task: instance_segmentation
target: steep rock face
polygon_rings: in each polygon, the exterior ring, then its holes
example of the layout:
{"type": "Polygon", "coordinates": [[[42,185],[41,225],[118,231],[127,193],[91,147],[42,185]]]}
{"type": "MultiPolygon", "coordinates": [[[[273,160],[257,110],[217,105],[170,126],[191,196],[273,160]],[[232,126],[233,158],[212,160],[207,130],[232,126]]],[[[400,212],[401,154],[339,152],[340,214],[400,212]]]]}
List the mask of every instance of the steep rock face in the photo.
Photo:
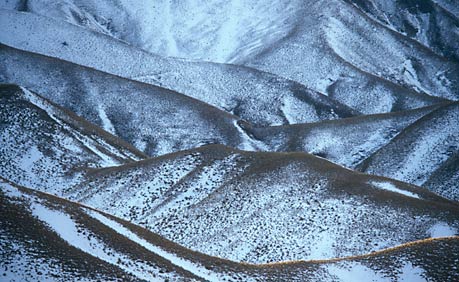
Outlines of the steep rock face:
{"type": "Polygon", "coordinates": [[[433,191],[447,198],[455,200],[459,200],[459,189],[458,184],[453,181],[458,172],[456,163],[459,143],[459,104],[456,102],[440,108],[425,116],[408,127],[388,144],[379,150],[361,164],[360,170],[372,174],[382,175],[421,186],[428,182],[427,186],[433,191]],[[434,182],[443,182],[443,185],[433,186],[434,182]],[[432,176],[432,180],[428,181],[432,176]]]}
{"type": "Polygon", "coordinates": [[[435,230],[448,230],[444,235],[455,235],[458,231],[457,206],[421,188],[381,178],[355,173],[316,157],[299,153],[250,153],[214,145],[139,162],[135,164],[100,170],[91,175],[88,180],[67,190],[64,196],[137,223],[174,241],[201,252],[238,261],[259,262],[306,259],[320,259],[362,254],[402,243],[433,236],[435,230]]]}
{"type": "Polygon", "coordinates": [[[86,172],[91,169],[109,166],[114,166],[136,161],[147,157],[126,143],[96,127],[62,108],[23,88],[13,85],[0,85],[0,164],[0,176],[20,184],[53,193],[60,194],[63,188],[77,183],[86,172]]]}

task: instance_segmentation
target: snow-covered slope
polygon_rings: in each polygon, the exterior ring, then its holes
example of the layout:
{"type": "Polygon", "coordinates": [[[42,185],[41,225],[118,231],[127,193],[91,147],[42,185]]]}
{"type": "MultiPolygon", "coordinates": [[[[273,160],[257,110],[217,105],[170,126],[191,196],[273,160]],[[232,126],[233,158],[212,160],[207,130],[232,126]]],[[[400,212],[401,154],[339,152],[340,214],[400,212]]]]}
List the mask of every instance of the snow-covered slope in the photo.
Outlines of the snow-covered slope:
{"type": "Polygon", "coordinates": [[[388,144],[380,149],[369,158],[358,168],[366,173],[382,175],[417,185],[422,185],[428,181],[432,177],[432,183],[444,182],[440,185],[427,185],[432,191],[450,199],[459,200],[459,183],[453,180],[458,175],[457,155],[459,151],[459,103],[456,102],[440,108],[425,116],[408,127],[388,144]]]}
{"type": "MultiPolygon", "coordinates": [[[[229,60],[234,63],[247,65],[297,81],[317,91],[325,93],[362,112],[371,113],[396,110],[402,107],[424,107],[430,100],[425,94],[453,99],[458,99],[457,93],[459,81],[456,75],[459,67],[457,61],[450,61],[415,41],[367,17],[353,5],[341,0],[327,1],[294,1],[287,4],[276,1],[230,1],[225,4],[221,1],[208,1],[205,5],[191,6],[185,2],[173,5],[175,13],[164,12],[162,8],[148,0],[129,4],[119,0],[118,5],[111,5],[103,1],[86,0],[82,2],[68,1],[56,6],[47,1],[30,1],[26,11],[65,20],[97,30],[92,23],[96,20],[110,22],[109,26],[117,32],[104,32],[147,50],[165,55],[175,55],[151,46],[162,45],[161,32],[157,32],[154,22],[183,22],[172,29],[178,31],[173,41],[186,42],[190,31],[194,42],[186,45],[200,51],[182,52],[181,57],[196,58],[193,54],[201,52],[219,62],[220,51],[211,50],[220,44],[208,38],[215,36],[213,31],[221,31],[226,36],[234,33],[241,36],[225,46],[241,56],[229,60]],[[226,14],[233,14],[235,6],[240,11],[247,11],[251,16],[237,24],[225,25],[226,14]],[[250,33],[260,22],[268,27],[259,38],[250,33]],[[244,33],[264,48],[252,48],[252,44],[243,43],[244,33]],[[139,38],[149,37],[150,43],[141,44],[139,38]],[[122,31],[132,36],[118,36],[118,30],[122,31]],[[191,15],[183,16],[184,7],[191,15]],[[282,24],[274,24],[280,17],[282,24]],[[270,35],[274,35],[275,40],[269,40],[270,35]],[[72,20],[76,16],[81,20],[72,20]]],[[[160,30],[168,30],[167,25],[162,24],[160,30]]],[[[244,17],[244,12],[239,12],[237,16],[244,17]]]]}
{"type": "MultiPolygon", "coordinates": [[[[189,0],[175,2],[160,0],[143,0],[134,2],[127,0],[72,0],[60,1],[38,0],[30,0],[20,4],[2,4],[6,8],[20,10],[56,18],[106,34],[128,42],[138,47],[163,56],[171,56],[189,58],[203,61],[226,62],[235,61],[239,58],[264,50],[290,33],[296,21],[300,1],[296,0],[287,2],[258,0],[246,1],[237,0],[223,1],[208,1],[204,4],[189,0]]],[[[11,0],[8,2],[24,2],[11,0]]]]}
{"type": "Polygon", "coordinates": [[[201,252],[238,261],[258,262],[305,259],[321,259],[362,254],[418,239],[430,237],[438,227],[451,235],[458,233],[459,223],[457,216],[459,206],[423,189],[387,179],[355,173],[314,156],[298,153],[253,153],[240,151],[219,145],[211,145],[194,150],[181,152],[114,168],[102,169],[90,175],[87,181],[65,191],[64,196],[144,226],[175,242],[201,252]]]}
{"type": "Polygon", "coordinates": [[[110,37],[93,32],[77,26],[28,13],[21,13],[0,9],[0,24],[4,27],[0,31],[0,42],[9,46],[57,58],[127,78],[167,88],[200,100],[258,125],[273,125],[309,122],[353,116],[360,114],[326,96],[311,90],[302,85],[277,76],[242,66],[197,62],[189,62],[172,58],[165,58],[142,51],[110,37]],[[26,42],[21,38],[27,38],[26,42]]]}
{"type": "Polygon", "coordinates": [[[387,28],[364,16],[352,5],[339,1],[327,1],[305,1],[302,21],[294,32],[270,51],[262,53],[253,59],[246,61],[248,65],[298,81],[319,91],[326,92],[340,101],[348,97],[346,104],[361,103],[373,95],[380,97],[379,106],[390,107],[397,96],[406,96],[402,88],[397,92],[387,87],[379,78],[396,85],[411,89],[417,92],[452,99],[458,99],[459,78],[457,76],[459,65],[457,61],[452,61],[437,55],[417,42],[387,28]]]}
{"type": "Polygon", "coordinates": [[[146,156],[131,146],[71,113],[55,105],[35,94],[23,88],[13,85],[0,85],[0,176],[20,184],[60,195],[61,189],[77,183],[88,170],[96,168],[119,165],[142,159],[146,156]]]}
{"type": "Polygon", "coordinates": [[[391,113],[372,115],[368,115],[331,121],[326,121],[315,123],[257,128],[250,127],[250,124],[241,123],[242,127],[255,139],[265,144],[264,148],[270,151],[277,151],[290,152],[301,151],[310,153],[324,158],[349,168],[353,168],[380,148],[388,143],[404,129],[420,118],[445,104],[437,104],[437,105],[414,110],[391,113]]]}
{"type": "Polygon", "coordinates": [[[20,51],[6,46],[0,46],[0,55],[2,80],[12,83],[19,83],[61,106],[69,109],[82,117],[120,137],[149,155],[158,155],[199,146],[208,143],[220,143],[235,147],[244,148],[246,139],[236,124],[238,118],[199,101],[169,90],[146,84],[121,78],[74,64],[43,56],[20,51]]]}
{"type": "Polygon", "coordinates": [[[43,281],[326,281],[458,281],[459,249],[459,57],[459,4],[458,0],[395,1],[371,0],[252,0],[169,1],[165,0],[0,0],[0,111],[0,281],[43,281]]]}
{"type": "Polygon", "coordinates": [[[330,96],[364,113],[374,113],[374,109],[383,112],[404,104],[419,106],[427,99],[423,93],[457,100],[459,80],[457,76],[458,64],[439,57],[410,41],[356,14],[351,7],[335,0],[332,4],[317,1],[309,4],[303,22],[294,33],[276,47],[247,62],[248,65],[298,81],[316,90],[326,93],[330,96]],[[416,90],[417,95],[406,89],[416,90]]]}
{"type": "Polygon", "coordinates": [[[45,194],[17,186],[0,178],[0,209],[2,216],[0,220],[0,273],[5,281],[200,281],[355,281],[355,279],[371,279],[376,281],[452,281],[458,278],[457,265],[459,261],[459,241],[458,237],[419,241],[369,255],[324,261],[304,261],[262,265],[241,264],[203,255],[181,247],[155,234],[124,221],[92,209],[45,194]]]}
{"type": "MultiPolygon", "coordinates": [[[[394,1],[374,0],[368,1],[348,0],[348,2],[353,3],[369,16],[383,24],[411,38],[415,39],[438,54],[447,57],[459,60],[459,17],[455,14],[451,6],[442,4],[452,3],[455,0],[437,1],[428,0],[422,1],[394,1]]],[[[455,1],[456,6],[459,6],[459,2],[455,1]]]]}
{"type": "Polygon", "coordinates": [[[231,277],[224,273],[210,270],[209,263],[202,265],[197,258],[190,261],[189,257],[193,257],[193,253],[140,228],[89,208],[12,184],[0,179],[2,210],[1,228],[2,234],[0,238],[1,254],[2,279],[9,281],[65,281],[73,280],[84,281],[104,280],[133,281],[235,281],[235,277],[231,277]]]}

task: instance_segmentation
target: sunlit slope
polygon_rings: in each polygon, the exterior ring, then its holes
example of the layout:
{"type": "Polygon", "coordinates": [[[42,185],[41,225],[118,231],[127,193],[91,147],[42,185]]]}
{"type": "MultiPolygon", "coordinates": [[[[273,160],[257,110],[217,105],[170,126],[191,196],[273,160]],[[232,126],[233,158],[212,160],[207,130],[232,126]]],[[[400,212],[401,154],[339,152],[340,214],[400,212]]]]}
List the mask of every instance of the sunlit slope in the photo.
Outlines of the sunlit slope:
{"type": "Polygon", "coordinates": [[[298,259],[320,259],[360,254],[431,236],[452,235],[458,232],[457,205],[434,194],[425,189],[384,178],[356,173],[319,158],[302,153],[260,153],[240,151],[218,145],[212,145],[193,150],[176,153],[123,166],[95,171],[86,181],[67,190],[65,196],[149,228],[173,241],[198,251],[238,261],[263,262],[298,259]]]}
{"type": "Polygon", "coordinates": [[[458,279],[457,268],[459,248],[458,237],[420,241],[368,255],[324,261],[303,261],[266,265],[241,264],[208,256],[188,250],[144,229],[106,214],[91,209],[50,195],[37,192],[0,180],[0,208],[2,215],[0,222],[1,235],[0,240],[0,262],[2,279],[8,280],[35,281],[39,280],[66,281],[70,280],[87,281],[103,280],[110,281],[349,281],[350,277],[366,279],[370,278],[374,281],[413,279],[417,281],[446,281],[458,279]]]}

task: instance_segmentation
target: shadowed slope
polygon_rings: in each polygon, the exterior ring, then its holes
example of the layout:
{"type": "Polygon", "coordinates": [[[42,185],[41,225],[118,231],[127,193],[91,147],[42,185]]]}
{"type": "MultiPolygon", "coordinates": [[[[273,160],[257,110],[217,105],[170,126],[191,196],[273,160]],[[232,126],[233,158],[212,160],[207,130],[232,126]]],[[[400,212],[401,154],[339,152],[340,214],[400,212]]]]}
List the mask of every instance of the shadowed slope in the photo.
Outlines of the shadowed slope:
{"type": "Polygon", "coordinates": [[[373,0],[369,1],[347,0],[349,2],[354,4],[365,13],[385,25],[411,38],[415,39],[422,44],[436,52],[438,54],[455,60],[459,60],[459,33],[456,32],[459,27],[459,18],[453,14],[454,12],[448,10],[447,6],[441,4],[448,1],[434,1],[430,0],[422,1],[393,1],[373,0]]]}
{"type": "Polygon", "coordinates": [[[36,92],[55,103],[72,111],[91,122],[100,126],[130,143],[140,150],[149,155],[158,155],[183,149],[193,148],[208,143],[220,143],[243,148],[244,139],[235,123],[238,118],[199,101],[166,89],[138,82],[125,79],[56,59],[17,50],[3,45],[0,49],[0,65],[1,80],[22,85],[36,92]]]}
{"type": "MultiPolygon", "coordinates": [[[[423,117],[408,127],[388,144],[376,152],[361,164],[358,168],[362,171],[372,174],[382,175],[418,185],[423,185],[433,174],[437,182],[449,182],[453,174],[457,174],[457,166],[448,159],[456,159],[455,155],[457,155],[459,146],[459,103],[456,102],[442,107],[423,117]],[[441,177],[443,169],[450,170],[441,177]]],[[[456,182],[449,187],[442,185],[437,186],[427,185],[433,191],[447,198],[459,200],[459,188],[456,182]]]]}
{"type": "Polygon", "coordinates": [[[313,89],[326,93],[337,100],[364,113],[374,113],[374,109],[389,111],[402,105],[416,107],[428,100],[424,93],[434,96],[458,100],[459,80],[457,76],[459,65],[457,61],[452,61],[438,55],[418,42],[403,36],[367,17],[354,6],[343,1],[323,1],[306,1],[303,5],[301,20],[297,24],[297,28],[281,42],[271,49],[259,54],[252,59],[247,59],[244,64],[263,70],[274,73],[305,84],[313,89]],[[407,89],[414,90],[415,94],[407,89]]]}
{"type": "Polygon", "coordinates": [[[131,79],[167,88],[200,100],[259,125],[286,124],[308,122],[354,116],[360,114],[326,96],[311,90],[298,83],[273,75],[243,66],[198,62],[189,62],[173,58],[164,58],[135,48],[113,38],[67,23],[31,14],[4,10],[0,10],[0,22],[4,27],[0,33],[0,41],[8,46],[57,58],[131,79]],[[19,38],[28,38],[27,43],[19,38]]]}
{"type": "Polygon", "coordinates": [[[146,156],[126,143],[60,107],[25,89],[14,85],[0,85],[0,175],[22,185],[59,194],[62,188],[75,184],[89,169],[124,164],[145,158],[146,156]]]}

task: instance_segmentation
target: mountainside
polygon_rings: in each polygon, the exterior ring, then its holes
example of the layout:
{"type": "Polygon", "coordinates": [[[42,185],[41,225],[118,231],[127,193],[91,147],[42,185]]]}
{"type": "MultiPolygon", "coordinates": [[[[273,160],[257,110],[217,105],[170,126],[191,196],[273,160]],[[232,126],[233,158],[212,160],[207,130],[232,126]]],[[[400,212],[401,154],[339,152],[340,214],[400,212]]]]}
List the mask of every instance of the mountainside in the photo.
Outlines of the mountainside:
{"type": "Polygon", "coordinates": [[[244,138],[237,126],[237,117],[219,110],[202,102],[163,88],[125,79],[70,63],[39,55],[24,52],[1,45],[0,59],[2,63],[1,72],[5,80],[10,83],[19,83],[61,106],[67,108],[86,119],[102,127],[132,144],[137,148],[149,155],[158,155],[178,150],[191,148],[208,143],[221,143],[236,147],[243,143],[244,138]]]}
{"type": "Polygon", "coordinates": [[[402,36],[364,16],[354,6],[341,1],[305,1],[303,5],[303,16],[297,25],[295,31],[274,48],[268,50],[247,61],[247,65],[283,76],[302,83],[313,81],[314,85],[307,85],[332,97],[353,97],[344,104],[363,103],[374,94],[380,97],[380,106],[389,107],[398,96],[406,97],[409,92],[403,88],[416,91],[416,97],[424,94],[458,100],[459,79],[456,74],[459,70],[458,60],[449,60],[436,54],[417,42],[402,36]],[[395,92],[393,84],[403,86],[395,92]],[[374,87],[363,88],[368,84],[374,87]],[[328,77],[328,81],[324,81],[324,77],[328,77]]]}
{"type": "Polygon", "coordinates": [[[353,116],[359,113],[324,95],[311,90],[298,83],[267,73],[241,66],[200,62],[189,62],[172,58],[166,58],[151,54],[104,35],[95,33],[76,26],[27,13],[21,13],[0,9],[0,22],[4,28],[0,32],[0,42],[19,49],[57,58],[127,78],[167,88],[200,100],[259,125],[285,124],[309,122],[353,116]],[[30,38],[27,42],[19,39],[23,37],[30,38]],[[54,30],[50,35],[49,29],[54,30]],[[114,62],[111,58],[118,58],[114,62]],[[18,38],[17,33],[22,34],[18,38]]]}
{"type": "Polygon", "coordinates": [[[317,281],[459,281],[459,0],[400,1],[396,0],[252,0],[171,1],[167,0],[0,0],[0,269],[0,281],[317,281]]]}
{"type": "Polygon", "coordinates": [[[216,0],[201,7],[188,0],[176,5],[172,11],[167,1],[143,1],[134,4],[123,0],[116,1],[116,5],[110,5],[104,1],[85,0],[76,2],[70,0],[57,5],[41,0],[27,2],[26,6],[19,5],[6,7],[35,13],[71,22],[116,37],[148,51],[164,55],[219,62],[229,62],[247,65],[292,79],[318,91],[340,99],[351,105],[358,100],[360,104],[373,95],[380,97],[376,102],[380,109],[392,108],[403,101],[409,105],[426,94],[458,100],[459,80],[455,74],[459,69],[457,58],[450,60],[435,53],[438,44],[457,51],[453,32],[448,32],[446,26],[457,29],[457,18],[447,11],[434,13],[431,0],[418,7],[411,2],[385,5],[382,13],[393,20],[395,27],[397,19],[390,14],[391,9],[402,15],[408,10],[412,15],[409,19],[415,22],[413,29],[422,27],[416,38],[425,37],[428,31],[436,36],[432,50],[407,36],[403,36],[360,11],[363,6],[382,6],[374,1],[360,7],[349,3],[359,1],[292,1],[287,4],[276,1],[252,1],[248,3],[236,0],[226,3],[216,0]],[[155,28],[157,21],[164,23],[160,29],[155,28]],[[442,22],[441,28],[434,24],[427,25],[431,22],[442,22]],[[183,17],[190,8],[193,15],[183,17]],[[418,20],[430,16],[432,21],[418,20]],[[237,14],[238,21],[229,20],[237,14]],[[169,35],[163,37],[163,30],[169,35]],[[405,101],[411,95],[411,101],[405,101]]]}
{"type": "Polygon", "coordinates": [[[2,219],[0,223],[1,234],[0,238],[2,279],[10,281],[35,281],[39,280],[66,281],[70,280],[87,281],[103,280],[108,281],[348,281],[371,278],[375,281],[402,280],[431,281],[450,281],[458,278],[457,269],[459,246],[459,237],[453,237],[415,242],[369,255],[324,261],[310,261],[261,265],[240,264],[200,254],[181,247],[150,232],[129,223],[92,209],[45,194],[16,186],[0,178],[0,192],[2,219]]]}
{"type": "Polygon", "coordinates": [[[438,108],[448,104],[444,103],[432,106],[409,111],[374,115],[368,115],[332,121],[271,127],[254,127],[249,124],[241,124],[246,131],[255,139],[265,144],[265,148],[269,148],[270,151],[278,151],[287,152],[304,151],[327,159],[334,162],[350,168],[354,168],[362,161],[369,157],[380,148],[388,143],[408,126],[420,118],[438,108]]]}
{"type": "Polygon", "coordinates": [[[81,177],[90,169],[118,165],[136,161],[145,158],[146,156],[128,144],[109,134],[80,118],[68,111],[53,104],[39,96],[23,88],[13,85],[0,85],[0,164],[0,176],[20,184],[53,193],[60,193],[61,189],[81,181],[81,177]]]}
{"type": "MultiPolygon", "coordinates": [[[[67,134],[68,128],[60,120],[68,120],[70,125],[77,116],[65,112],[37,95],[17,86],[3,86],[4,110],[4,122],[8,127],[5,134],[22,136],[28,140],[26,144],[20,139],[5,138],[2,156],[7,162],[2,168],[2,177],[20,184],[75,200],[142,225],[176,242],[205,253],[240,261],[262,262],[301,259],[319,259],[360,254],[433,235],[438,228],[447,235],[457,233],[456,220],[451,214],[455,205],[435,195],[416,187],[383,179],[357,174],[319,158],[299,153],[253,153],[235,150],[219,145],[209,146],[115,167],[118,163],[96,150],[97,146],[88,146],[90,152],[101,158],[101,164],[84,163],[81,149],[73,143],[83,140],[82,133],[67,134]],[[387,222],[379,222],[380,213],[386,212],[389,204],[378,199],[388,197],[395,203],[397,198],[386,193],[413,198],[414,202],[403,212],[394,204],[392,216],[386,216],[387,222]],[[439,214],[423,209],[418,210],[420,200],[437,202],[447,207],[439,214]],[[50,138],[56,140],[51,152],[45,150],[50,138]],[[111,168],[99,170],[95,167],[105,165],[111,168]],[[337,242],[347,242],[345,249],[337,242]],[[368,226],[373,226],[373,232],[367,232],[368,226]],[[397,221],[400,225],[394,226],[391,221],[397,221]],[[282,198],[284,205],[276,204],[282,198]],[[89,170],[78,167],[94,167],[89,170]],[[406,228],[415,225],[415,230],[406,228]],[[402,218],[415,220],[406,222],[402,218]],[[360,240],[355,242],[356,233],[360,240]],[[35,111],[36,115],[26,117],[35,111]],[[218,237],[223,232],[228,235],[218,237]],[[50,179],[50,170],[54,176],[50,179]],[[82,159],[79,164],[75,159],[82,159]]],[[[411,123],[421,116],[436,109],[413,110],[411,123]]],[[[112,143],[121,141],[99,129],[101,135],[110,136],[112,143]]],[[[86,122],[86,127],[95,127],[86,122]]]]}
{"type": "Polygon", "coordinates": [[[254,153],[239,151],[217,145],[213,145],[122,166],[94,171],[87,180],[64,192],[64,196],[139,224],[185,246],[201,252],[238,261],[261,262],[307,259],[321,259],[362,254],[410,241],[430,237],[439,229],[439,236],[453,235],[458,232],[457,214],[459,206],[428,192],[427,190],[382,178],[355,173],[316,157],[299,153],[254,153]]]}
{"type": "MultiPolygon", "coordinates": [[[[457,164],[457,155],[459,152],[459,103],[456,102],[440,108],[425,116],[408,127],[388,144],[379,150],[364,162],[359,168],[363,171],[372,174],[382,175],[418,185],[423,185],[432,175],[433,181],[440,182],[449,182],[453,175],[457,175],[459,172],[457,164]]],[[[452,181],[446,185],[428,186],[432,191],[451,199],[455,200],[459,200],[459,183],[452,181]]]]}
{"type": "Polygon", "coordinates": [[[448,0],[444,1],[393,1],[389,2],[380,0],[368,1],[348,0],[364,12],[381,23],[405,35],[418,41],[438,54],[442,56],[459,60],[459,34],[449,27],[456,27],[456,31],[459,26],[459,15],[453,1],[448,0]]]}

